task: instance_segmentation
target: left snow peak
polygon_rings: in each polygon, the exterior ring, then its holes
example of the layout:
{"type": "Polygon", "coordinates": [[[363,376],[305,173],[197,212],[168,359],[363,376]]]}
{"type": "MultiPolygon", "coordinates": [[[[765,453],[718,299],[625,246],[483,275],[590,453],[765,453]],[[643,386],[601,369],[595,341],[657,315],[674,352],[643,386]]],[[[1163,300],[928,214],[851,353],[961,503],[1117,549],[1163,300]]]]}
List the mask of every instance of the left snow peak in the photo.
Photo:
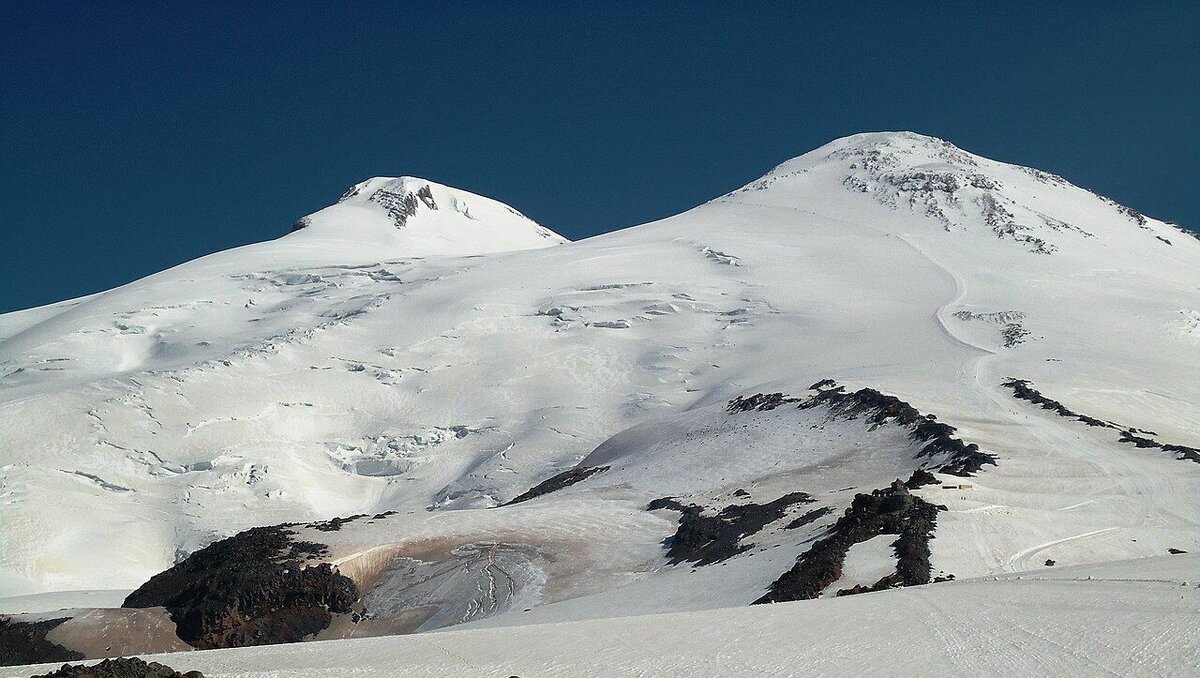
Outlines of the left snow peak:
{"type": "Polygon", "coordinates": [[[289,239],[320,240],[353,240],[373,243],[404,256],[450,255],[459,256],[540,248],[565,243],[567,239],[531,220],[512,207],[485,197],[415,177],[374,177],[351,187],[337,203],[300,219],[293,226],[289,239]]]}

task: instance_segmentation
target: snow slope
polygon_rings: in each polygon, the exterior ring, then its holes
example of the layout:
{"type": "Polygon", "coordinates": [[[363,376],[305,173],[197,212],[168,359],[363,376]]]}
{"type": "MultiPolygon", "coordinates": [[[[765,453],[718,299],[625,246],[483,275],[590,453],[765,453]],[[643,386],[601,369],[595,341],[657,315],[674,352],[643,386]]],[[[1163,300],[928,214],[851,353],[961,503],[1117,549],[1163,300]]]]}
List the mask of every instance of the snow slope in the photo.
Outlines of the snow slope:
{"type": "MultiPolygon", "coordinates": [[[[396,511],[385,519],[353,522],[334,532],[300,528],[332,549],[329,559],[366,589],[369,606],[398,615],[416,608],[436,610],[413,626],[424,631],[459,622],[497,626],[743,606],[757,598],[862,494],[930,465],[904,429],[818,409],[729,412],[732,398],[779,391],[801,399],[820,379],[897,396],[997,458],[968,480],[945,475],[913,493],[942,506],[931,548],[934,573],[966,578],[1156,556],[1200,547],[1200,466],[1168,450],[1121,442],[1122,431],[1137,429],[1160,443],[1200,447],[1200,240],[1051,175],[975,156],[940,140],[909,133],[875,133],[843,138],[781,165],[756,182],[675,217],[570,244],[499,203],[413,178],[371,179],[277,240],[215,254],[99,295],[0,317],[0,595],[134,588],[197,548],[251,526],[396,511]],[[669,561],[664,544],[678,529],[679,512],[647,509],[648,501],[670,496],[712,514],[732,505],[769,503],[795,491],[812,495],[741,541],[738,554],[711,566],[669,561]],[[575,465],[608,468],[572,486],[509,507],[502,504],[575,465]],[[1008,378],[1021,379],[1074,412],[1117,425],[1099,428],[1014,397],[1008,378]],[[829,510],[800,527],[786,525],[816,509],[829,510]]],[[[864,541],[847,555],[845,588],[887,569],[886,549],[864,541]]],[[[859,606],[875,595],[797,605],[859,606]]],[[[877,597],[917,600],[943,585],[877,597]]],[[[755,608],[721,615],[780,615],[755,608]]]]}
{"type": "MultiPolygon", "coordinates": [[[[1200,604],[1194,577],[1200,563],[1194,555],[1066,568],[1033,576],[1007,576],[838,599],[786,603],[765,607],[727,609],[495,629],[474,629],[395,637],[198,652],[153,657],[179,670],[200,670],[207,676],[411,676],[415,677],[484,676],[729,676],[860,675],[886,667],[891,674],[939,676],[986,675],[1081,675],[1184,676],[1200,661],[1200,646],[1192,629],[1200,604]]],[[[0,675],[17,677],[54,669],[54,665],[0,668],[0,675]]]]}

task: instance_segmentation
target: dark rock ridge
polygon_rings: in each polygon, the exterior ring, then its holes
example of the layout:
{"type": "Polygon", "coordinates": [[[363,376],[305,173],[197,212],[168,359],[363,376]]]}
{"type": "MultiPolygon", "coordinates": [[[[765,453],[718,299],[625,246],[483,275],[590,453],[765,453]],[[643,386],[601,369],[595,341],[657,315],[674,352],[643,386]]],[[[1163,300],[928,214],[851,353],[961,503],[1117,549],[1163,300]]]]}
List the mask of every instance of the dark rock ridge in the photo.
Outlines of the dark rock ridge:
{"type": "Polygon", "coordinates": [[[342,525],[365,518],[370,518],[369,522],[385,518],[396,514],[396,511],[388,511],[368,516],[368,514],[357,514],[346,517],[336,517],[326,521],[321,521],[307,524],[307,526],[319,531],[325,532],[332,531],[339,531],[342,525]]]}
{"type": "Polygon", "coordinates": [[[1010,388],[1016,398],[1028,401],[1039,405],[1044,409],[1053,411],[1062,417],[1073,418],[1090,426],[1097,427],[1117,428],[1114,424],[1074,412],[1058,401],[1047,398],[1038,391],[1029,387],[1030,381],[1010,378],[1001,384],[1005,387],[1010,388]]]}
{"type": "Polygon", "coordinates": [[[124,608],[166,607],[177,627],[177,636],[195,647],[203,649],[295,642],[330,625],[333,613],[347,613],[360,595],[354,583],[326,563],[305,567],[308,561],[326,555],[326,546],[313,542],[295,541],[291,524],[250,529],[195,552],[173,567],[153,577],[125,599],[124,608]]]}
{"type": "Polygon", "coordinates": [[[50,673],[36,675],[31,678],[205,678],[200,671],[179,672],[168,666],[155,662],[145,662],[137,657],[108,659],[91,666],[65,664],[59,669],[50,673]]]}
{"type": "Polygon", "coordinates": [[[83,654],[67,649],[46,639],[46,634],[69,618],[62,618],[31,622],[23,622],[0,616],[0,666],[9,666],[84,659],[83,654]]]}
{"type": "Polygon", "coordinates": [[[812,523],[834,512],[832,507],[821,507],[807,512],[791,521],[783,529],[795,529],[812,523]]]}
{"type": "Polygon", "coordinates": [[[852,504],[824,536],[798,557],[795,565],[771,584],[768,593],[753,603],[757,604],[817,598],[823,590],[842,576],[844,560],[851,546],[880,535],[894,534],[899,536],[892,545],[897,558],[897,570],[868,587],[861,586],[839,591],[838,596],[902,586],[909,586],[930,583],[931,572],[929,540],[933,538],[937,512],[946,508],[931,504],[909,493],[906,486],[920,481],[910,478],[909,484],[898,480],[891,487],[855,496],[852,504]]]}
{"type": "Polygon", "coordinates": [[[1175,453],[1177,458],[1183,460],[1189,460],[1200,463],[1200,449],[1176,444],[1162,443],[1156,440],[1135,434],[1133,429],[1121,431],[1119,442],[1133,444],[1140,448],[1157,448],[1167,452],[1175,453]]]}
{"type": "Polygon", "coordinates": [[[1200,231],[1189,230],[1177,224],[1168,222],[1166,224],[1181,234],[1195,239],[1200,240],[1200,231]]]}
{"type": "Polygon", "coordinates": [[[509,501],[504,506],[520,503],[564,488],[580,482],[594,475],[608,470],[610,466],[599,466],[597,467],[576,467],[550,477],[509,501]]]}
{"type": "Polygon", "coordinates": [[[648,505],[646,510],[651,511],[665,509],[679,511],[683,511],[688,506],[683,504],[673,497],[664,497],[658,499],[652,500],[648,505]]]}
{"type": "Polygon", "coordinates": [[[675,535],[668,540],[668,561],[674,565],[691,561],[698,567],[723,561],[751,548],[753,544],[743,544],[742,540],[783,517],[791,505],[815,502],[808,493],[794,492],[764,504],[735,504],[723,507],[716,515],[704,515],[702,506],[686,505],[672,498],[656,499],[648,505],[647,510],[667,509],[680,511],[679,527],[675,535]]]}
{"type": "Polygon", "coordinates": [[[1048,398],[1030,386],[1031,381],[1012,378],[1008,378],[1001,385],[1012,390],[1014,397],[1034,403],[1063,417],[1077,420],[1091,426],[1111,429],[1119,432],[1119,442],[1135,445],[1140,448],[1155,448],[1175,454],[1177,459],[1200,463],[1200,448],[1160,442],[1150,436],[1158,435],[1153,432],[1126,426],[1074,412],[1058,401],[1048,398]]]}
{"type": "Polygon", "coordinates": [[[814,383],[809,389],[818,393],[806,399],[788,396],[782,393],[757,394],[744,398],[740,396],[728,402],[728,412],[769,411],[788,404],[797,403],[798,409],[810,409],[825,405],[832,415],[848,419],[863,417],[871,427],[889,423],[911,428],[910,439],[924,443],[916,457],[941,457],[934,469],[950,475],[969,476],[979,471],[985,465],[995,465],[995,456],[984,452],[974,443],[968,444],[953,436],[957,429],[936,419],[932,414],[924,415],[907,403],[894,396],[886,395],[874,389],[865,388],[849,393],[830,378],[814,383]]]}
{"type": "Polygon", "coordinates": [[[739,396],[728,402],[727,410],[731,413],[744,412],[753,410],[762,411],[768,411],[773,410],[785,404],[799,402],[799,398],[790,397],[780,393],[767,394],[759,393],[745,398],[739,396]]]}
{"type": "Polygon", "coordinates": [[[917,469],[904,484],[907,489],[917,489],[926,485],[936,485],[939,481],[930,473],[923,469],[917,469]]]}
{"type": "Polygon", "coordinates": [[[934,469],[943,473],[965,477],[977,472],[985,465],[996,465],[995,456],[981,451],[977,444],[968,444],[953,436],[957,428],[939,421],[931,414],[924,415],[905,401],[870,388],[865,388],[847,394],[843,387],[828,379],[813,385],[812,389],[819,391],[816,395],[800,403],[801,410],[825,405],[833,415],[852,420],[862,416],[872,427],[890,423],[911,428],[910,439],[924,443],[916,457],[941,457],[945,459],[934,469]]]}

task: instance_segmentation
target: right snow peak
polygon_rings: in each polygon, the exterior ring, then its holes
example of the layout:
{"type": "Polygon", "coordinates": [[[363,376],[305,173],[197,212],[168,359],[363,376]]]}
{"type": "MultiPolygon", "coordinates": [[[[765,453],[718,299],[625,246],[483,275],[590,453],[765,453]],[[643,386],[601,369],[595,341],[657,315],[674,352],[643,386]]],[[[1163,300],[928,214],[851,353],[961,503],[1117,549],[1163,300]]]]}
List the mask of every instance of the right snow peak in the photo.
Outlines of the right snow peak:
{"type": "Polygon", "coordinates": [[[822,208],[838,204],[837,211],[849,209],[839,192],[856,194],[897,212],[899,217],[914,216],[938,224],[943,230],[984,233],[1021,245],[1032,253],[1051,254],[1078,241],[1105,237],[1113,230],[1142,229],[1146,238],[1156,238],[1163,246],[1172,245],[1170,235],[1194,235],[1173,225],[1151,219],[1133,209],[1069,183],[1060,176],[1029,167],[998,162],[965,151],[944,140],[911,132],[874,132],[841,138],[782,164],[763,177],[720,199],[791,206],[825,212],[822,208]]]}

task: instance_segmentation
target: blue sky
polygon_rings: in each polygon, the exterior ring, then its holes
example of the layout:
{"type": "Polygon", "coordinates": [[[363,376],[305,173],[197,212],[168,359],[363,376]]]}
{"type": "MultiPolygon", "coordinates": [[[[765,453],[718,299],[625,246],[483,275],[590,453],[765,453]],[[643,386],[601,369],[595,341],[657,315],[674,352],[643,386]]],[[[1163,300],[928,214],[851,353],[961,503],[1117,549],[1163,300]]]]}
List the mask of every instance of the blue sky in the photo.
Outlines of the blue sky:
{"type": "Polygon", "coordinates": [[[583,237],[677,213],[753,179],[780,162],[841,136],[868,130],[909,129],[942,137],[978,154],[1046,169],[1159,218],[1200,227],[1200,48],[1198,3],[854,3],[626,3],[38,2],[6,5],[0,29],[0,213],[3,219],[1,311],[28,307],[106,289],[204,254],[281,235],[296,218],[334,201],[346,187],[371,175],[418,175],[500,199],[570,238],[583,237]]]}

